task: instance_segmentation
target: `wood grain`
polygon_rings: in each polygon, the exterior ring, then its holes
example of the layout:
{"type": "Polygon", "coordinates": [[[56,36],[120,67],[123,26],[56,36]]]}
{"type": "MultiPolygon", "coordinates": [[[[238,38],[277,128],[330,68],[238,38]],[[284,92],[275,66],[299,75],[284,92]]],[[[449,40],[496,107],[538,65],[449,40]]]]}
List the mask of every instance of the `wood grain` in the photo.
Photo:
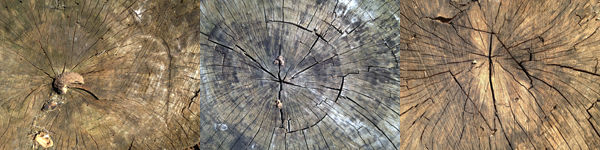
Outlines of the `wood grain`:
{"type": "Polygon", "coordinates": [[[198,2],[188,1],[132,1],[108,0],[70,1],[7,0],[0,2],[0,59],[2,63],[0,70],[0,149],[30,149],[36,146],[30,133],[47,131],[54,143],[53,149],[181,149],[197,143],[199,139],[199,100],[192,99],[199,83],[193,77],[197,76],[194,54],[199,51],[198,44],[191,41],[198,35],[199,13],[198,2]],[[86,83],[79,88],[72,88],[65,94],[58,94],[52,87],[53,79],[65,72],[74,72],[81,75],[86,83]],[[43,106],[51,103],[55,108],[43,106]]]}
{"type": "Polygon", "coordinates": [[[209,0],[160,0],[156,1],[138,0],[7,0],[0,2],[0,113],[0,149],[45,149],[38,141],[46,142],[45,134],[53,141],[49,149],[314,149],[400,149],[400,82],[400,45],[401,37],[399,0],[370,1],[364,0],[318,0],[302,1],[280,0],[225,1],[209,0]],[[83,77],[84,84],[72,86],[62,95],[52,85],[55,79],[64,72],[75,72],[83,77]]]}
{"type": "Polygon", "coordinates": [[[489,0],[469,1],[463,0],[441,1],[414,1],[408,0],[402,2],[400,8],[401,31],[400,50],[400,100],[401,142],[400,149],[595,149],[600,146],[600,138],[598,122],[599,83],[598,62],[600,51],[598,28],[600,24],[598,12],[600,8],[597,1],[529,1],[513,0],[505,1],[489,0]]]}
{"type": "Polygon", "coordinates": [[[201,52],[204,57],[200,63],[200,71],[203,76],[201,89],[198,95],[202,102],[200,116],[201,136],[200,149],[357,149],[361,148],[386,149],[398,149],[400,145],[399,101],[399,50],[397,46],[400,38],[398,1],[327,0],[309,1],[272,1],[268,0],[248,1],[204,1],[200,2],[201,17],[200,38],[201,52]],[[281,109],[276,104],[277,100],[281,101],[281,109]]]}

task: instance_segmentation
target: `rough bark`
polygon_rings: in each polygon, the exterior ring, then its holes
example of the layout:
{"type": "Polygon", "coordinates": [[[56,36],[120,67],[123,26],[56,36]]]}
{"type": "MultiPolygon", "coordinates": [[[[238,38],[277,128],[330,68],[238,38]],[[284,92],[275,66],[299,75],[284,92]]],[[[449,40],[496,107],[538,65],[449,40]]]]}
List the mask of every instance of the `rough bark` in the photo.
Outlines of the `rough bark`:
{"type": "Polygon", "coordinates": [[[52,0],[4,0],[0,4],[0,63],[0,149],[29,149],[39,144],[34,140],[35,134],[41,132],[48,133],[53,142],[52,149],[154,149],[158,148],[179,149],[191,146],[199,141],[199,118],[200,104],[198,99],[193,99],[200,83],[197,71],[199,44],[194,40],[198,38],[199,16],[199,3],[192,1],[153,1],[93,0],[58,1],[52,0]],[[84,84],[70,87],[66,94],[58,94],[52,85],[55,78],[64,72],[74,72],[83,76],[84,84]]]}
{"type": "Polygon", "coordinates": [[[236,1],[200,1],[200,47],[203,58],[199,65],[199,71],[202,76],[202,88],[196,93],[201,102],[200,125],[201,130],[200,149],[398,149],[400,145],[399,101],[399,42],[400,38],[399,21],[399,1],[335,0],[301,1],[287,0],[259,0],[253,1],[240,0],[236,1]]]}
{"type": "Polygon", "coordinates": [[[401,20],[400,61],[400,100],[401,142],[400,149],[585,149],[594,149],[600,146],[599,123],[600,109],[598,105],[600,94],[600,76],[598,72],[598,58],[600,57],[599,8],[598,2],[578,0],[568,1],[491,0],[468,1],[464,0],[438,1],[430,1],[406,0],[401,3],[399,15],[401,20]]]}

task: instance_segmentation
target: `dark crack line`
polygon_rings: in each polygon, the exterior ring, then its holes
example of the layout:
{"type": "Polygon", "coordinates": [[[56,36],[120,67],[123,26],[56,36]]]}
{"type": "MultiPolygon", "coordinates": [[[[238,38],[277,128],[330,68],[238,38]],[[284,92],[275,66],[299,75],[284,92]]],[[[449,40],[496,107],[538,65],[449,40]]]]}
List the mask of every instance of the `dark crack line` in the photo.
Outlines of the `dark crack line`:
{"type": "MultiPolygon", "coordinates": [[[[240,124],[244,125],[243,121],[244,119],[245,121],[246,117],[249,113],[245,113],[243,117],[240,120],[235,126],[238,126],[240,124]]],[[[241,133],[241,135],[244,135],[245,132],[248,131],[248,128],[252,127],[249,125],[248,124],[241,133]]],[[[233,144],[234,145],[239,142],[242,136],[238,136],[233,144]]],[[[254,117],[251,124],[255,123],[257,119],[261,115],[256,115],[258,116],[254,117]]],[[[260,104],[255,103],[254,102],[252,106],[249,106],[252,108],[260,104]]],[[[263,111],[265,107],[262,107],[260,112],[261,112],[263,111]]],[[[249,142],[247,146],[251,144],[249,142]]],[[[266,102],[268,101],[264,101],[262,102],[266,102]]],[[[260,114],[262,113],[258,113],[260,114]]],[[[233,147],[232,148],[233,150],[233,147]]]]}
{"type": "MultiPolygon", "coordinates": [[[[187,107],[188,109],[189,111],[191,107],[191,105],[194,101],[192,100],[196,98],[199,96],[199,92],[201,92],[202,88],[199,88],[198,90],[194,92],[194,95],[191,99],[190,97],[190,102],[189,102],[187,107]]],[[[183,113],[183,108],[182,111],[183,113]]]]}
{"type": "Polygon", "coordinates": [[[482,111],[477,108],[477,104],[474,102],[473,101],[464,89],[458,80],[455,76],[451,71],[447,71],[450,73],[454,80],[458,85],[461,90],[466,97],[472,104],[476,111],[477,109],[478,113],[482,118],[486,124],[489,129],[492,129],[491,125],[489,123],[485,117],[484,118],[482,111]]]}
{"type": "Polygon", "coordinates": [[[462,141],[464,132],[465,132],[466,125],[463,124],[463,126],[461,130],[461,134],[459,136],[459,141],[455,144],[455,148],[457,145],[460,145],[462,141]]]}
{"type": "MultiPolygon", "coordinates": [[[[346,90],[357,93],[358,94],[368,98],[378,103],[378,106],[377,107],[381,106],[381,105],[386,107],[399,116],[399,113],[395,111],[396,110],[390,108],[390,106],[389,106],[385,103],[379,100],[377,100],[377,99],[365,94],[354,90],[348,89],[346,89],[346,90]]],[[[341,96],[339,97],[346,98],[347,98],[347,96],[341,96]]],[[[438,91],[441,92],[441,91],[442,90],[438,91]]]]}
{"type": "MultiPolygon", "coordinates": [[[[247,55],[246,51],[237,45],[234,45],[237,47],[242,51],[245,53],[243,54],[252,60],[252,61],[258,65],[260,69],[272,76],[274,79],[275,77],[275,75],[274,75],[270,72],[265,69],[261,64],[256,61],[256,59],[255,59],[248,54],[247,55]]],[[[209,41],[216,44],[220,46],[228,49],[234,52],[237,52],[231,47],[229,47],[225,45],[215,41],[209,39],[209,41]]],[[[237,53],[239,53],[238,51],[237,53]]]]}
{"type": "Polygon", "coordinates": [[[309,147],[309,145],[308,145],[305,133],[306,132],[302,132],[302,135],[304,139],[305,145],[308,149],[309,147]]]}
{"type": "MultiPolygon", "coordinates": [[[[168,72],[168,79],[167,88],[169,89],[169,93],[173,93],[172,83],[173,81],[172,68],[174,68],[173,65],[173,55],[169,46],[166,40],[162,37],[160,37],[163,41],[163,43],[167,49],[168,53],[168,66],[170,66],[166,69],[168,72]]],[[[164,107],[165,107],[166,110],[164,115],[165,120],[169,121],[169,116],[168,114],[170,110],[169,104],[171,101],[171,96],[167,95],[166,98],[167,99],[164,107]]]]}
{"type": "MultiPolygon", "coordinates": [[[[300,62],[301,64],[312,51],[317,42],[318,42],[319,38],[316,38],[315,40],[308,51],[308,53],[303,57],[301,61],[300,61],[294,66],[296,67],[300,65],[300,62]]],[[[286,73],[286,78],[287,76],[287,71],[286,73]]]]}
{"type": "MultiPolygon", "coordinates": [[[[25,100],[33,94],[31,93],[33,93],[39,90],[42,86],[38,86],[38,87],[34,89],[32,87],[31,92],[30,92],[22,99],[25,101],[27,101],[25,100]]],[[[27,107],[24,114],[27,114],[29,110],[29,106],[28,109],[27,107]]],[[[21,103],[19,106],[19,108],[23,108],[23,104],[25,103],[21,103]]]]}
{"type": "MultiPolygon", "coordinates": [[[[279,63],[275,64],[278,66],[278,71],[277,75],[278,75],[277,77],[280,89],[279,88],[278,95],[278,100],[282,100],[281,93],[282,95],[283,87],[283,83],[282,83],[284,79],[281,78],[281,73],[282,65],[284,64],[283,60],[280,60],[279,57],[278,57],[276,61],[279,63]]],[[[278,56],[282,56],[282,45],[280,45],[279,50],[279,54],[278,56]]],[[[283,118],[283,113],[281,114],[282,116],[283,118]]]]}
{"type": "Polygon", "coordinates": [[[328,116],[328,113],[324,113],[326,114],[322,116],[324,117],[321,117],[318,121],[311,125],[303,128],[302,129],[292,130],[291,130],[286,133],[294,133],[294,132],[306,130],[317,125],[318,124],[327,116],[328,116]]]}
{"type": "MultiPolygon", "coordinates": [[[[269,74],[273,77],[276,77],[273,74],[266,69],[259,63],[258,62],[258,61],[247,53],[244,49],[237,45],[234,46],[238,47],[242,52],[243,50],[244,54],[245,55],[258,65],[260,68],[261,69],[265,72],[269,74]]],[[[231,49],[232,51],[234,50],[232,49],[231,49]]]]}
{"type": "Polygon", "coordinates": [[[80,87],[71,87],[73,88],[81,90],[89,94],[95,98],[96,100],[100,100],[99,99],[95,94],[88,90],[80,87]]]}
{"type": "Polygon", "coordinates": [[[273,129],[270,135],[271,135],[271,137],[269,141],[269,145],[268,143],[269,147],[268,150],[271,150],[271,146],[273,143],[275,132],[275,130],[278,128],[273,128],[273,129]]]}
{"type": "Polygon", "coordinates": [[[282,108],[279,108],[280,117],[281,121],[280,128],[285,128],[283,129],[290,130],[288,129],[290,128],[288,124],[287,129],[285,125],[284,127],[284,121],[285,123],[286,117],[284,111],[282,108]]]}
{"type": "Polygon", "coordinates": [[[594,74],[597,74],[598,66],[598,62],[599,64],[598,59],[597,57],[596,59],[596,63],[594,69],[594,74]]]}
{"type": "Polygon", "coordinates": [[[337,101],[341,95],[342,91],[343,91],[343,87],[345,78],[345,76],[342,77],[342,82],[341,82],[338,94],[335,100],[333,101],[336,102],[337,102],[337,101]]]}
{"type": "MultiPolygon", "coordinates": [[[[327,97],[325,100],[318,102],[316,100],[309,98],[311,97],[307,95],[303,92],[300,92],[300,90],[294,90],[297,91],[293,94],[295,95],[299,93],[306,98],[310,99],[312,102],[317,103],[319,104],[316,105],[319,110],[321,110],[321,112],[327,112],[320,107],[317,106],[319,105],[323,102],[327,100],[327,97]]],[[[315,113],[313,109],[308,109],[312,111],[316,118],[317,117],[318,119],[319,115],[316,114],[318,113],[315,113]]]]}
{"type": "Polygon", "coordinates": [[[314,32],[312,31],[307,28],[295,23],[291,22],[284,21],[274,20],[267,20],[266,23],[274,22],[276,23],[280,23],[293,25],[301,29],[309,32],[314,32]]]}
{"type": "MultiPolygon", "coordinates": [[[[431,132],[433,132],[437,126],[440,120],[442,120],[442,115],[443,117],[445,113],[447,109],[447,108],[452,101],[449,101],[445,104],[444,105],[442,111],[439,115],[440,117],[437,118],[432,128],[431,132]]],[[[435,145],[434,142],[435,141],[437,140],[433,139],[437,137],[435,136],[431,136],[431,145],[435,145]]],[[[452,97],[456,97],[456,93],[457,95],[458,93],[459,92],[455,93],[455,96],[452,97]]],[[[445,124],[444,125],[445,127],[445,124]]]]}
{"type": "MultiPolygon", "coordinates": [[[[366,139],[361,136],[364,134],[360,134],[360,129],[364,126],[360,126],[362,127],[359,127],[357,130],[356,127],[354,127],[355,129],[359,134],[358,135],[363,142],[363,143],[367,143],[368,142],[364,140],[366,139]]],[[[367,146],[371,147],[371,149],[373,149],[375,148],[372,148],[372,147],[371,144],[366,144],[363,146],[367,146]]]]}
{"type": "MultiPolygon", "coordinates": [[[[98,53],[87,58],[79,62],[70,69],[72,70],[81,64],[81,63],[86,61],[94,57],[94,56],[98,56],[103,53],[105,52],[109,52],[116,49],[118,46],[113,47],[108,49],[105,49],[102,53],[98,54],[98,53]]],[[[114,34],[110,36],[106,37],[106,39],[114,37],[121,33],[123,31],[130,28],[131,27],[127,27],[120,30],[118,31],[114,34]]],[[[135,42],[130,44],[122,45],[119,47],[125,47],[136,44],[140,43],[142,42],[135,42]]],[[[97,39],[96,41],[93,45],[89,47],[85,50],[83,51],[87,51],[91,49],[98,41],[97,39]]],[[[76,57],[76,59],[80,59],[79,58],[83,52],[76,57]]],[[[106,32],[100,37],[103,37],[107,32],[106,32]]],[[[117,42],[110,44],[113,45],[117,43],[117,42]]],[[[137,56],[136,59],[137,61],[137,56]]],[[[112,23],[112,20],[111,21],[112,23]]]]}
{"type": "MultiPolygon", "coordinates": [[[[227,121],[232,113],[233,113],[234,109],[231,109],[231,111],[229,113],[228,112],[226,117],[224,117],[223,121],[217,120],[215,120],[219,123],[225,122],[226,119],[227,121]]],[[[241,103],[237,103],[237,105],[235,106],[233,106],[229,105],[225,107],[227,108],[238,108],[241,103]]],[[[217,133],[218,132],[213,132],[213,134],[209,137],[207,141],[209,141],[213,139],[213,138],[217,133]]],[[[231,99],[233,99],[237,100],[241,97],[243,96],[241,95],[238,96],[231,99]]],[[[215,100],[219,100],[221,98],[219,97],[217,98],[215,98],[215,100]]],[[[253,93],[258,92],[256,91],[249,91],[253,93]]],[[[223,95],[225,95],[224,93],[223,95]]]]}
{"type": "MultiPolygon", "coordinates": [[[[499,37],[494,34],[493,37],[494,35],[505,50],[510,56],[512,60],[516,62],[520,68],[526,75],[529,79],[530,81],[530,85],[533,85],[533,79],[532,81],[531,76],[527,70],[522,63],[525,61],[520,61],[520,62],[516,60],[516,59],[508,49],[504,43],[499,38],[499,37]]],[[[490,57],[489,59],[491,64],[491,42],[492,40],[490,39],[490,57]]],[[[530,55],[532,55],[531,52],[530,55]]],[[[491,68],[491,65],[490,66],[491,68]]]]}
{"type": "Polygon", "coordinates": [[[329,87],[322,85],[319,86],[326,88],[327,89],[338,91],[342,90],[341,89],[333,88],[334,87],[329,87]]]}
{"type": "MultiPolygon", "coordinates": [[[[563,83],[567,86],[573,89],[575,89],[573,90],[579,94],[579,95],[584,96],[584,94],[579,91],[581,90],[576,90],[576,87],[574,87],[570,84],[560,79],[556,80],[559,81],[563,83]]],[[[595,88],[591,87],[590,87],[586,84],[580,84],[583,85],[586,87],[590,88],[594,93],[598,93],[599,92],[593,89],[595,88]]],[[[593,82],[592,80],[591,82],[593,82]]],[[[596,83],[595,81],[594,83],[596,83]]]]}
{"type": "Polygon", "coordinates": [[[88,134],[94,143],[95,143],[96,147],[96,148],[100,148],[98,145],[96,140],[95,140],[91,134],[88,134]]]}
{"type": "Polygon", "coordinates": [[[135,137],[134,136],[132,142],[131,142],[129,147],[128,150],[131,150],[133,146],[134,140],[135,142],[135,137]]]}
{"type": "MultiPolygon", "coordinates": [[[[86,27],[88,22],[90,21],[90,18],[92,14],[95,14],[96,17],[92,20],[96,20],[101,14],[101,12],[106,4],[106,1],[101,8],[97,13],[90,13],[91,14],[87,16],[89,17],[87,18],[85,23],[83,27],[86,27]]],[[[88,38],[84,38],[86,37],[85,34],[82,38],[82,39],[86,39],[81,43],[88,43],[86,42],[90,39],[88,38]]],[[[98,24],[95,23],[90,30],[93,31],[98,24]]],[[[96,35],[98,33],[99,29],[93,34],[90,35],[96,35]]],[[[80,54],[80,55],[85,52],[86,51],[82,51],[80,54]]],[[[98,0],[96,6],[97,6],[99,2],[98,0]]],[[[92,46],[94,45],[90,46],[90,47],[94,47],[92,46]]],[[[96,8],[98,7],[93,7],[96,8]]],[[[98,38],[96,41],[97,42],[98,38]]],[[[93,12],[93,10],[91,11],[93,12]]],[[[130,12],[132,12],[131,10],[130,12]]],[[[97,53],[97,50],[96,51],[97,53]]]]}
{"type": "MultiPolygon", "coordinates": [[[[435,102],[433,102],[433,101],[432,98],[428,98],[424,100],[419,103],[412,106],[403,112],[402,112],[397,116],[401,116],[408,112],[414,108],[418,107],[419,105],[423,104],[429,100],[431,100],[433,104],[434,103],[435,104],[435,102]]],[[[410,104],[412,103],[407,103],[410,104]]],[[[413,123],[414,125],[414,122],[413,123]]]]}
{"type": "MultiPolygon", "coordinates": [[[[44,49],[42,44],[39,39],[37,41],[40,46],[40,47],[42,50],[46,58],[50,64],[50,66],[52,70],[55,74],[56,75],[57,75],[53,67],[54,67],[53,64],[50,59],[45,49],[44,49]]],[[[40,37],[42,36],[42,32],[41,32],[37,22],[36,24],[36,22],[35,15],[34,17],[33,13],[29,13],[30,17],[33,18],[33,23],[35,26],[35,27],[37,30],[40,37]]],[[[24,9],[27,10],[29,9],[24,9]]]]}
{"type": "MultiPolygon", "coordinates": [[[[463,36],[458,36],[462,41],[470,46],[470,48],[476,49],[476,46],[469,42],[466,41],[468,40],[465,40],[463,36]]],[[[451,22],[453,29],[454,29],[456,33],[460,33],[457,28],[457,25],[456,25],[452,23],[451,22]]],[[[475,30],[477,29],[472,29],[475,30]]]]}
{"type": "MultiPolygon", "coordinates": [[[[515,114],[514,109],[513,111],[512,104],[511,106],[509,102],[508,105],[510,109],[512,115],[511,115],[515,121],[514,121],[523,132],[523,135],[524,133],[529,143],[533,145],[532,141],[531,143],[530,134],[529,136],[528,131],[525,131],[522,126],[520,122],[517,121],[518,119],[515,114]]],[[[525,123],[529,119],[527,115],[525,114],[526,118],[527,116],[525,123]]],[[[519,108],[520,106],[521,110],[523,110],[521,106],[519,104],[519,108]]],[[[506,135],[506,132],[503,133],[505,133],[505,137],[508,139],[506,135]]],[[[513,85],[513,90],[516,90],[513,85]]],[[[520,98],[520,95],[519,96],[520,98]]]]}
{"type": "Polygon", "coordinates": [[[520,84],[520,85],[526,89],[528,89],[532,88],[533,86],[532,80],[530,78],[530,86],[532,87],[529,87],[529,88],[524,85],[520,82],[518,81],[514,74],[505,68],[501,65],[499,65],[501,68],[510,74],[513,80],[520,84]]]}
{"type": "MultiPolygon", "coordinates": [[[[231,123],[233,128],[237,127],[245,118],[249,113],[245,113],[242,111],[238,112],[237,111],[237,116],[234,117],[231,123]],[[238,117],[240,117],[238,122],[234,123],[233,121],[237,120],[238,117]],[[239,114],[242,113],[244,114],[239,114]],[[241,115],[243,116],[240,116],[241,115]]],[[[224,144],[228,137],[224,137],[226,138],[223,138],[218,148],[216,149],[221,149],[221,148],[224,144]]],[[[234,110],[232,109],[233,110],[229,113],[228,118],[224,119],[227,120],[229,119],[229,115],[233,114],[234,110]]],[[[244,106],[247,107],[251,107],[257,104],[255,103],[254,102],[252,106],[244,106]]],[[[237,104],[235,108],[239,108],[239,103],[238,105],[237,104]]],[[[231,134],[232,130],[230,130],[227,132],[231,134]]],[[[246,130],[247,128],[241,133],[242,135],[246,130]]],[[[236,137],[239,138],[239,137],[240,136],[236,137]]],[[[235,144],[235,143],[236,142],[232,143],[235,144]]],[[[243,109],[245,108],[240,108],[243,109]]]]}
{"type": "MultiPolygon", "coordinates": [[[[350,107],[354,110],[370,122],[376,128],[383,134],[394,147],[394,149],[398,149],[394,143],[384,131],[372,120],[371,119],[371,118],[372,117],[374,119],[374,117],[371,116],[371,117],[367,117],[366,115],[360,112],[360,111],[353,107],[350,107]]],[[[354,103],[357,106],[364,110],[368,110],[366,109],[355,101],[354,100],[347,97],[344,98],[354,103]]]]}
{"type": "MultiPolygon", "coordinates": [[[[270,120],[268,119],[264,119],[268,117],[268,115],[260,115],[264,117],[262,118],[261,119],[260,124],[258,126],[258,130],[254,135],[247,146],[246,147],[245,149],[248,149],[248,145],[249,147],[250,145],[254,140],[262,128],[263,127],[262,124],[263,124],[265,120],[270,120]]],[[[264,106],[261,110],[261,112],[263,111],[265,107],[264,106]]],[[[268,103],[268,101],[263,101],[263,103],[268,103]]],[[[267,112],[267,113],[268,114],[270,112],[267,112]]],[[[269,111],[271,110],[267,110],[269,111]]],[[[258,119],[258,116],[257,117],[258,119]]]]}
{"type": "MultiPolygon", "coordinates": [[[[571,146],[568,141],[567,138],[565,138],[562,132],[560,131],[562,130],[558,130],[561,128],[556,128],[556,130],[561,137],[565,144],[566,145],[568,146],[568,149],[574,149],[572,148],[571,147],[571,146]]],[[[551,114],[553,118],[556,118],[552,112],[551,114]]],[[[557,125],[559,122],[556,120],[553,121],[556,121],[557,125]]]]}
{"type": "Polygon", "coordinates": [[[326,145],[329,150],[332,148],[330,148],[328,143],[326,139],[328,138],[325,138],[323,132],[322,132],[320,127],[318,125],[317,127],[319,130],[320,135],[321,135],[324,140],[323,140],[326,144],[326,145]]]}
{"type": "MultiPolygon", "coordinates": [[[[506,132],[503,127],[502,121],[500,119],[498,115],[497,102],[495,95],[493,79],[492,78],[494,70],[493,71],[494,64],[492,58],[492,45],[494,35],[497,38],[498,38],[495,34],[490,36],[489,44],[488,61],[489,65],[488,70],[488,77],[490,85],[490,93],[492,94],[492,98],[494,106],[494,114],[495,118],[497,118],[500,125],[500,129],[502,129],[505,137],[510,148],[514,149],[511,142],[506,134],[506,132]]],[[[493,136],[498,129],[495,126],[495,120],[494,122],[494,129],[491,130],[493,130],[492,134],[493,136]]],[[[528,74],[525,70],[525,68],[521,68],[526,72],[524,73],[528,74]]],[[[503,42],[501,44],[504,46],[503,42]]]]}
{"type": "Polygon", "coordinates": [[[532,76],[533,78],[538,80],[539,81],[540,81],[548,86],[553,89],[560,94],[562,98],[564,98],[567,103],[571,106],[573,106],[569,100],[564,96],[565,95],[561,93],[563,92],[561,92],[555,87],[551,85],[545,81],[538,78],[534,76],[532,76]]]}
{"type": "Polygon", "coordinates": [[[37,41],[40,46],[40,47],[42,50],[44,54],[44,55],[48,61],[50,65],[50,69],[51,68],[53,73],[57,76],[59,75],[55,72],[53,64],[48,55],[46,51],[43,47],[42,43],[38,40],[39,41],[37,41]]]}
{"type": "MultiPolygon", "coordinates": [[[[596,76],[600,77],[600,75],[599,74],[593,73],[588,71],[576,68],[570,66],[566,66],[558,64],[546,64],[552,66],[557,66],[561,68],[565,68],[580,72],[581,72],[595,76],[596,76]]],[[[595,72],[597,70],[593,71],[595,72]]]]}
{"type": "MultiPolygon", "coordinates": [[[[184,133],[185,137],[185,139],[193,139],[189,137],[187,131],[186,133],[185,127],[181,124],[179,120],[175,119],[173,121],[179,125],[181,130],[183,130],[180,132],[184,133]]],[[[181,139],[180,136],[177,136],[180,141],[185,141],[181,139]]],[[[183,117],[184,118],[187,120],[187,118],[183,117]]]]}
{"type": "MultiPolygon", "coordinates": [[[[40,68],[31,63],[31,61],[30,61],[22,56],[22,55],[13,50],[14,49],[9,48],[7,48],[11,51],[16,54],[21,58],[18,59],[23,60],[25,60],[29,64],[45,74],[49,77],[52,78],[52,76],[40,68]]],[[[12,42],[10,43],[17,44],[13,42],[12,42]]]]}
{"type": "Polygon", "coordinates": [[[307,70],[320,63],[320,62],[317,61],[316,63],[312,64],[313,65],[306,67],[308,68],[305,68],[297,73],[293,75],[292,75],[291,79],[295,79],[298,74],[302,73],[307,70]]]}
{"type": "MultiPolygon", "coordinates": [[[[590,118],[587,118],[587,121],[591,124],[593,124],[591,120],[589,120],[593,118],[593,116],[589,111],[592,107],[596,106],[598,102],[599,104],[600,100],[600,99],[597,99],[595,102],[594,101],[590,107],[586,109],[586,111],[588,114],[589,116],[590,114],[590,118]]],[[[600,136],[600,134],[596,128],[593,128],[597,136],[600,136]]]]}

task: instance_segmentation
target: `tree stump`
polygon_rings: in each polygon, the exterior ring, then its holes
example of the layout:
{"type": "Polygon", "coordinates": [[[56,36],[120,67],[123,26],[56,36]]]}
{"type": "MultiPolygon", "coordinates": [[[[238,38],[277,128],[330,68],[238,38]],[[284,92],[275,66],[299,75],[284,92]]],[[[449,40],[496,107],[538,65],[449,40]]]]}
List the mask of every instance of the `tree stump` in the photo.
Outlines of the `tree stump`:
{"type": "Polygon", "coordinates": [[[204,149],[400,149],[400,86],[404,80],[400,78],[400,4],[397,0],[376,1],[354,0],[280,1],[206,1],[184,0],[167,1],[87,0],[60,1],[48,0],[7,0],[0,3],[0,70],[0,149],[180,149],[190,147],[204,149]]]}
{"type": "Polygon", "coordinates": [[[197,94],[201,102],[200,124],[201,132],[200,149],[398,149],[400,145],[399,101],[400,77],[398,68],[400,62],[398,45],[400,40],[399,19],[399,2],[395,0],[381,1],[351,0],[284,1],[204,1],[200,2],[200,46],[202,58],[199,69],[203,86],[197,94]]]}
{"type": "Polygon", "coordinates": [[[197,2],[189,1],[152,1],[96,0],[66,1],[8,0],[0,2],[0,62],[0,142],[0,149],[29,149],[34,148],[69,149],[181,149],[198,143],[200,135],[199,124],[200,102],[194,96],[200,85],[200,76],[197,72],[199,57],[198,31],[199,19],[199,6],[197,2]],[[60,74],[70,74],[72,78],[65,78],[67,90],[64,94],[52,85],[60,74]]]}
{"type": "Polygon", "coordinates": [[[600,120],[599,92],[600,88],[598,65],[600,54],[599,12],[600,8],[597,1],[570,1],[482,0],[478,1],[453,0],[449,1],[402,1],[400,8],[401,31],[400,50],[400,95],[401,149],[594,149],[600,146],[600,136],[598,131],[600,120]]]}

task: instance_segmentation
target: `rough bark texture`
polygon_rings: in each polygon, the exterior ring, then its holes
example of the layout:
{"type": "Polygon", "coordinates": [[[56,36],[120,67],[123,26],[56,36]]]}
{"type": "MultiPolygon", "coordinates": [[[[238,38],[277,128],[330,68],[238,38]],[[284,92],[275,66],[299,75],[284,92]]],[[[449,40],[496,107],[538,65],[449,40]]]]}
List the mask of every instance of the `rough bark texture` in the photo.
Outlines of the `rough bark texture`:
{"type": "Polygon", "coordinates": [[[198,67],[200,59],[198,51],[199,4],[193,1],[159,1],[85,0],[64,1],[46,0],[5,0],[0,2],[0,75],[0,149],[29,149],[38,142],[33,141],[36,133],[47,132],[53,141],[52,149],[163,149],[179,149],[191,146],[199,142],[200,133],[199,122],[200,102],[193,98],[200,85],[198,67]],[[74,88],[70,87],[67,93],[58,95],[52,85],[55,78],[65,72],[74,72],[80,74],[86,82],[80,87],[74,88]]]}
{"type": "Polygon", "coordinates": [[[597,149],[600,145],[600,108],[598,104],[600,95],[600,75],[597,71],[600,54],[599,12],[600,8],[597,1],[568,0],[548,1],[512,0],[482,0],[478,1],[454,0],[432,1],[407,0],[401,2],[399,16],[401,21],[400,60],[400,93],[401,149],[597,149]]]}
{"type": "Polygon", "coordinates": [[[196,93],[201,102],[200,125],[201,130],[200,149],[398,149],[400,145],[399,101],[399,52],[398,45],[400,40],[399,1],[337,0],[299,1],[293,0],[240,0],[236,1],[200,1],[200,47],[203,58],[199,65],[202,83],[202,88],[196,93]]]}

